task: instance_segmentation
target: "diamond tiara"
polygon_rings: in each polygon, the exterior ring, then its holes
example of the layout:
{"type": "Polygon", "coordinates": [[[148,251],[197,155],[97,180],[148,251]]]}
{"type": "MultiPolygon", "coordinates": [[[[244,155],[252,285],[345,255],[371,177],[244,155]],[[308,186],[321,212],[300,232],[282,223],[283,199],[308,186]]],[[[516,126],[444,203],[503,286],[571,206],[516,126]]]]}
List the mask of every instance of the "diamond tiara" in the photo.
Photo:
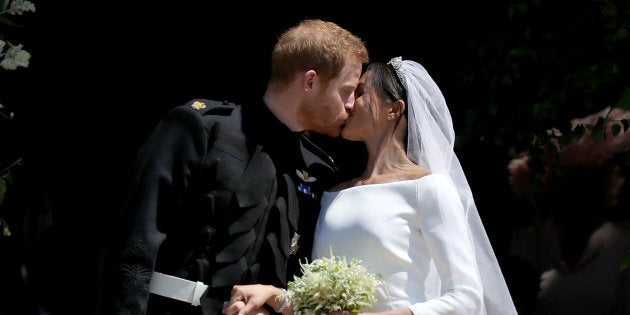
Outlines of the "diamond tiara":
{"type": "Polygon", "coordinates": [[[387,64],[392,66],[396,73],[401,83],[406,90],[407,88],[407,83],[406,85],[405,75],[404,71],[402,67],[402,57],[398,56],[400,57],[395,57],[390,60],[387,64]]]}

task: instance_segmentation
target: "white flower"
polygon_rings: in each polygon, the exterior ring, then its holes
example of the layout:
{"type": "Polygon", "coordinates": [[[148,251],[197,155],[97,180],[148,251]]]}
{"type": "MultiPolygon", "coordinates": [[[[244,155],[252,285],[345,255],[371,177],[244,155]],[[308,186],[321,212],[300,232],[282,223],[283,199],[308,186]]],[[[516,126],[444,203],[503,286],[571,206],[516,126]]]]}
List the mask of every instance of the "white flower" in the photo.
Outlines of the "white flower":
{"type": "Polygon", "coordinates": [[[22,15],[22,13],[30,11],[33,12],[37,11],[36,10],[35,5],[30,1],[26,0],[12,0],[6,12],[11,15],[22,15]]]}
{"type": "Polygon", "coordinates": [[[18,66],[24,67],[28,67],[31,54],[27,51],[22,49],[23,45],[13,45],[9,43],[9,47],[4,55],[4,59],[0,63],[0,67],[1,67],[7,70],[15,70],[18,66]]]}
{"type": "Polygon", "coordinates": [[[31,55],[28,51],[24,50],[20,50],[15,54],[14,59],[16,63],[18,66],[27,67],[29,66],[29,62],[31,55]]]}
{"type": "Polygon", "coordinates": [[[340,311],[347,310],[358,313],[362,307],[371,307],[376,300],[375,296],[377,287],[381,282],[378,276],[370,273],[362,266],[360,260],[354,259],[348,262],[345,257],[336,257],[331,254],[331,258],[323,257],[315,260],[309,264],[301,264],[302,277],[294,277],[294,281],[290,281],[287,286],[287,294],[297,315],[306,313],[321,314],[327,314],[332,311],[340,311]]]}
{"type": "MultiPolygon", "coordinates": [[[[9,42],[0,39],[0,67],[6,70],[15,70],[19,67],[28,67],[30,62],[31,54],[27,51],[22,49],[22,45],[13,45],[9,42]],[[6,51],[4,50],[8,43],[8,47],[6,51]]],[[[25,12],[35,12],[36,10],[34,3],[28,0],[7,0],[2,1],[3,5],[0,5],[0,15],[6,13],[12,15],[21,15],[25,12]]],[[[12,20],[2,17],[3,20],[1,24],[16,26],[15,25],[12,20]]],[[[0,34],[0,38],[4,37],[0,34]]]]}
{"type": "Polygon", "coordinates": [[[6,58],[1,61],[0,62],[0,67],[1,67],[7,70],[13,70],[17,69],[18,66],[14,58],[6,58]]]}

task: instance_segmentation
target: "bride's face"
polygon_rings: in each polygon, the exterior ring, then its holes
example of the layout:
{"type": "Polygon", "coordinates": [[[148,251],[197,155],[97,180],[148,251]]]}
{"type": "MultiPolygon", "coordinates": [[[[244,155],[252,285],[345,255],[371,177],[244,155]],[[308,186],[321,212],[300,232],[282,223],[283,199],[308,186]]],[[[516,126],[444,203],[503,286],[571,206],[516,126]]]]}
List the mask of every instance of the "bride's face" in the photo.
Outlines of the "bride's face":
{"type": "Polygon", "coordinates": [[[349,140],[356,141],[367,141],[372,137],[377,136],[382,127],[387,121],[386,111],[382,107],[387,103],[383,98],[378,97],[376,88],[370,84],[368,75],[364,72],[355,91],[355,103],[353,109],[349,112],[349,116],[342,130],[342,137],[349,140]]]}

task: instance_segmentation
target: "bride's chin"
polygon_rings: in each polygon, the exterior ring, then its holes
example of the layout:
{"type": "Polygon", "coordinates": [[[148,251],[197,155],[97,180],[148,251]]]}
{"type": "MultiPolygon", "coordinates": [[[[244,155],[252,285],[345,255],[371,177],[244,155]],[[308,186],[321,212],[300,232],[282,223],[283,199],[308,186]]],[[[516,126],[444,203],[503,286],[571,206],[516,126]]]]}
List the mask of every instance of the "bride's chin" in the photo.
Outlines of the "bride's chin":
{"type": "Polygon", "coordinates": [[[353,141],[357,141],[356,137],[354,137],[353,138],[352,133],[347,132],[343,129],[342,128],[341,137],[347,140],[353,141]]]}

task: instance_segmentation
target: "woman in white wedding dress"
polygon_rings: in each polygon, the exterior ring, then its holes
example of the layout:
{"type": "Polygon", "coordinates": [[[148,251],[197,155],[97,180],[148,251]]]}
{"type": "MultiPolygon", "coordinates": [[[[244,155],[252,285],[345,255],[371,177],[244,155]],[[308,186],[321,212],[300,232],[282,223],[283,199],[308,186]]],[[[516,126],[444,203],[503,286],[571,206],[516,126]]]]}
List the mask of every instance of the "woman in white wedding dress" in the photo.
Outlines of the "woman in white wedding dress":
{"type": "MultiPolygon", "coordinates": [[[[377,288],[377,301],[372,309],[363,309],[361,314],[413,315],[436,314],[516,314],[516,310],[476,208],[471,191],[453,148],[455,138],[450,113],[440,89],[422,66],[416,62],[397,57],[386,63],[371,63],[362,77],[355,93],[356,101],[342,132],[344,138],[365,143],[368,154],[367,167],[361,176],[338,185],[322,195],[322,207],[316,227],[312,258],[326,257],[332,254],[349,258],[358,258],[369,271],[380,275],[384,283],[377,288]]],[[[262,285],[234,287],[231,299],[224,310],[225,314],[237,313],[246,314],[266,303],[285,315],[291,314],[292,310],[277,296],[282,294],[281,289],[262,285]]]]}

